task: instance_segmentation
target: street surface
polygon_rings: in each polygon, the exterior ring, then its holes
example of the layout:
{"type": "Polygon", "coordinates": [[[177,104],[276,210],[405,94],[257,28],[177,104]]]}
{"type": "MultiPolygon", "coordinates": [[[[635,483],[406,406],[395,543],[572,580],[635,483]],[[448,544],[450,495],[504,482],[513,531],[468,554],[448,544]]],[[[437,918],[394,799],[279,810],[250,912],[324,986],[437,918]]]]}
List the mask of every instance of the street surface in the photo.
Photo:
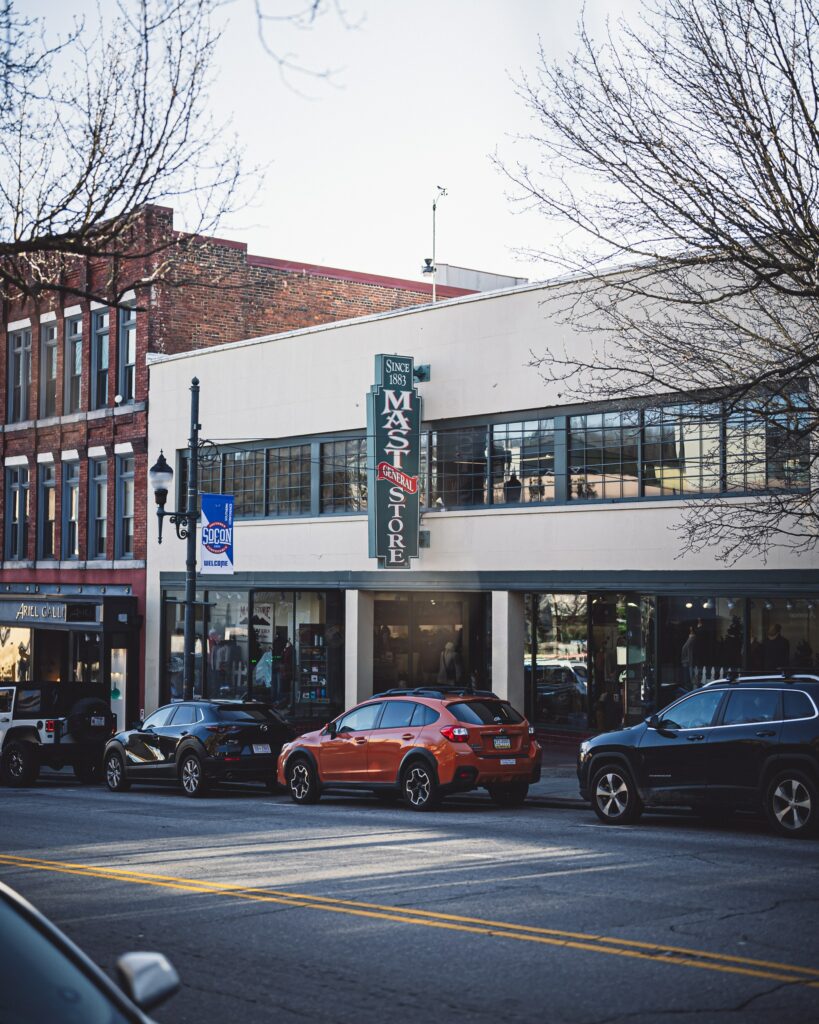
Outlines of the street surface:
{"type": "Polygon", "coordinates": [[[819,1022],[819,843],[782,840],[751,818],[711,827],[686,814],[647,815],[638,828],[608,828],[580,807],[529,805],[519,810],[497,810],[483,794],[451,800],[439,811],[421,815],[359,796],[326,796],[314,807],[301,807],[252,785],[221,788],[206,800],[189,800],[174,789],[137,787],[124,795],[78,785],[70,776],[45,778],[31,790],[0,789],[0,877],[42,909],[107,970],[128,949],[157,949],[169,955],[183,979],[183,991],[153,1014],[159,1022],[338,1022],[344,1024],[457,1020],[490,1024],[657,1022],[819,1022]]]}

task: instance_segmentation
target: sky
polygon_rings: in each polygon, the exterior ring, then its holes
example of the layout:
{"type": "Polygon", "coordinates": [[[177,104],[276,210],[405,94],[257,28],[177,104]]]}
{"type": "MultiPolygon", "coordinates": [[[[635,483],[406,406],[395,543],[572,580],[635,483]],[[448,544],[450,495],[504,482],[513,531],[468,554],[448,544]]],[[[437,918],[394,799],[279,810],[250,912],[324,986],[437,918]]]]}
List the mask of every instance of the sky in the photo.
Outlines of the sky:
{"type": "MultiPolygon", "coordinates": [[[[424,257],[432,257],[432,203],[439,185],[448,190],[437,207],[437,262],[538,280],[550,276],[556,268],[520,255],[520,250],[548,248],[557,230],[536,211],[521,212],[508,197],[509,185],[490,160],[494,152],[509,164],[536,156],[534,148],[516,139],[532,128],[527,110],[515,91],[515,79],[537,67],[539,39],[550,56],[561,59],[571,53],[581,0],[343,0],[344,19],[332,5],[309,32],[274,23],[268,33],[271,45],[313,70],[333,69],[329,78],[290,75],[286,81],[259,41],[252,0],[233,0],[224,7],[225,27],[211,99],[214,116],[239,135],[249,164],[267,168],[251,205],[223,221],[218,235],[245,243],[253,254],[418,280],[424,257]]],[[[94,14],[91,0],[24,0],[25,12],[43,16],[47,30],[60,31],[68,14],[94,14]]],[[[602,28],[605,17],[634,9],[637,0],[586,0],[586,18],[593,28],[602,28]]],[[[265,10],[280,13],[298,9],[298,0],[261,0],[265,10]]]]}

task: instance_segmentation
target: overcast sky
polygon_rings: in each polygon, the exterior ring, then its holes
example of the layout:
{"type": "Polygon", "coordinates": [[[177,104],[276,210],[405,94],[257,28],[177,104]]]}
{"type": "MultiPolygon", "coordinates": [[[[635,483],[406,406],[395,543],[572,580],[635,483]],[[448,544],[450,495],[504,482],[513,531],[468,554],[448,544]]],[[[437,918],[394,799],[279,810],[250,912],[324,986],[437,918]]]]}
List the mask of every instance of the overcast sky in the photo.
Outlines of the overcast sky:
{"type": "MultiPolygon", "coordinates": [[[[289,89],[258,41],[252,0],[235,0],[229,5],[213,101],[217,118],[228,119],[247,147],[249,161],[267,166],[264,184],[252,207],[224,223],[220,235],[247,243],[252,253],[419,280],[423,258],[431,255],[431,208],[438,184],[449,190],[437,209],[437,258],[442,262],[536,279],[548,276],[550,268],[520,259],[515,250],[543,246],[551,226],[535,213],[514,213],[504,181],[489,160],[495,150],[510,163],[523,151],[513,138],[528,129],[527,115],[512,80],[536,67],[539,36],[549,53],[559,58],[572,50],[580,0],[343,0],[350,28],[332,10],[308,33],[278,27],[270,37],[282,52],[295,52],[308,67],[336,69],[330,82],[295,76],[289,89]]],[[[94,11],[86,0],[26,0],[20,8],[44,13],[47,27],[62,28],[66,12],[94,11]]],[[[633,10],[636,0],[586,0],[586,15],[593,27],[622,9],[633,10]]],[[[263,0],[269,11],[295,9],[281,0],[263,0]]]]}

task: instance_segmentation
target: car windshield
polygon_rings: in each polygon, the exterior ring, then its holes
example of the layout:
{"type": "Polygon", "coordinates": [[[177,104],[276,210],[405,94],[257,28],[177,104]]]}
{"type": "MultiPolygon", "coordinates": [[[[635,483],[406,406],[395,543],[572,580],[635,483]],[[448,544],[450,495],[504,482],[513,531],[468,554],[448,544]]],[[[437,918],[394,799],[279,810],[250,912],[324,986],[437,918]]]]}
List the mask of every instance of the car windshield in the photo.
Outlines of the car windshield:
{"type": "Polygon", "coordinates": [[[0,947],[3,951],[0,961],[0,1021],[16,1024],[42,1024],[46,1022],[60,1022],[64,1024],[133,1024],[135,1017],[125,1016],[74,962],[5,900],[0,897],[0,947]]]}
{"type": "Polygon", "coordinates": [[[280,721],[277,715],[270,709],[264,706],[255,705],[249,706],[241,706],[225,707],[221,706],[217,708],[217,713],[220,720],[239,722],[257,722],[266,723],[280,721]]]}
{"type": "Polygon", "coordinates": [[[522,716],[508,703],[498,700],[473,700],[448,705],[448,709],[458,720],[468,724],[486,724],[490,725],[505,724],[517,724],[523,721],[522,716]]]}

